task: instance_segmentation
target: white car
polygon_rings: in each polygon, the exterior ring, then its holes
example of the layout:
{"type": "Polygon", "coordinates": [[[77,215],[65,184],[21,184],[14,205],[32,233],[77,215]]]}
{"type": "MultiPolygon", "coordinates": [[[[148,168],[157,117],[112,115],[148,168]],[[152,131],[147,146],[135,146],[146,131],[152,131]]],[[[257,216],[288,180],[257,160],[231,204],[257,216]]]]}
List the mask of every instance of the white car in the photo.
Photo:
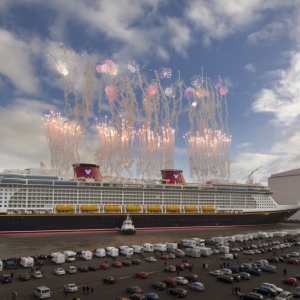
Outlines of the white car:
{"type": "Polygon", "coordinates": [[[298,257],[299,255],[299,253],[297,252],[296,252],[289,253],[289,256],[292,257],[298,257]]]}
{"type": "Polygon", "coordinates": [[[189,284],[188,283],[188,287],[193,290],[198,291],[203,291],[204,289],[204,285],[202,283],[198,282],[193,282],[189,284]]]}
{"type": "Polygon", "coordinates": [[[215,277],[222,275],[224,275],[224,272],[220,270],[213,270],[215,271],[210,271],[209,274],[213,276],[217,276],[215,277]]]}
{"type": "Polygon", "coordinates": [[[255,254],[254,250],[247,250],[243,252],[243,253],[247,255],[251,255],[255,254]]]}
{"type": "Polygon", "coordinates": [[[230,269],[224,268],[220,270],[222,272],[226,275],[232,275],[232,271],[230,269]]]}
{"type": "Polygon", "coordinates": [[[156,262],[156,259],[153,257],[147,257],[146,260],[148,262],[152,262],[152,263],[156,262]]]}
{"type": "Polygon", "coordinates": [[[186,278],[182,277],[175,277],[175,279],[174,279],[177,284],[182,285],[188,284],[188,280],[186,278]]]}
{"type": "Polygon", "coordinates": [[[77,272],[77,270],[75,266],[69,266],[67,269],[67,271],[69,274],[73,274],[77,272]]]}
{"type": "Polygon", "coordinates": [[[69,284],[64,285],[64,291],[73,292],[74,292],[78,291],[78,287],[73,283],[69,284]]]}
{"type": "Polygon", "coordinates": [[[54,270],[54,273],[57,275],[65,275],[65,270],[62,268],[58,268],[54,270]]]}
{"type": "Polygon", "coordinates": [[[40,271],[34,271],[32,275],[33,275],[34,278],[39,279],[37,278],[42,278],[43,276],[42,272],[40,271]]]}

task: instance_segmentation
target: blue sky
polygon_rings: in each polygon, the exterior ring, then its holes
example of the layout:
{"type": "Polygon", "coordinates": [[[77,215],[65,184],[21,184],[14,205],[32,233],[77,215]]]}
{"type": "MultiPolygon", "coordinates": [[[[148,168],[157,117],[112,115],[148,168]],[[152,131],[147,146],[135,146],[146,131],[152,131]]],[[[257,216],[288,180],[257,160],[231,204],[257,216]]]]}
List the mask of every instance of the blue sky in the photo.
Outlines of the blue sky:
{"type": "MultiPolygon", "coordinates": [[[[170,67],[175,75],[178,69],[185,84],[189,85],[191,77],[200,73],[204,68],[204,74],[216,83],[219,76],[228,82],[228,125],[232,140],[230,153],[231,163],[231,179],[242,183],[254,169],[263,166],[254,175],[255,181],[265,182],[271,174],[299,167],[299,160],[300,68],[300,21],[299,17],[300,5],[298,1],[247,0],[175,1],[137,0],[109,1],[54,0],[50,1],[28,0],[17,1],[1,0],[0,5],[0,128],[1,144],[0,151],[1,169],[37,167],[42,160],[49,165],[49,154],[41,118],[51,110],[64,113],[64,79],[55,69],[53,60],[48,54],[60,59],[62,52],[61,42],[67,47],[68,51],[84,59],[99,63],[107,59],[113,60],[122,69],[131,59],[139,62],[141,72],[151,80],[151,70],[157,70],[161,67],[170,67]]],[[[182,135],[188,126],[183,114],[179,124],[180,130],[176,142],[175,167],[184,170],[186,179],[189,173],[187,156],[182,135]]],[[[91,161],[89,152],[81,148],[81,158],[86,162],[91,161]]],[[[106,113],[105,106],[98,115],[95,102],[94,116],[102,119],[106,113]]]]}

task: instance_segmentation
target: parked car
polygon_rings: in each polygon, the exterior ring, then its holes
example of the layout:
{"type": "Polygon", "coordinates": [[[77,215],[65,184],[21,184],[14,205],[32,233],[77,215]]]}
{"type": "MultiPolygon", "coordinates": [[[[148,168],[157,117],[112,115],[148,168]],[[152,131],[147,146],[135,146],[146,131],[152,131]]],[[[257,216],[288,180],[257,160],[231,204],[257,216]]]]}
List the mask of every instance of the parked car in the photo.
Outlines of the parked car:
{"type": "Polygon", "coordinates": [[[175,277],[175,279],[174,279],[176,283],[180,285],[184,285],[188,284],[188,280],[186,278],[182,277],[178,276],[180,277],[175,277]]]}
{"type": "Polygon", "coordinates": [[[167,292],[169,294],[175,295],[177,297],[183,297],[187,296],[187,291],[185,289],[179,288],[171,288],[173,289],[168,289],[167,292]]]}
{"type": "Polygon", "coordinates": [[[54,273],[57,275],[65,275],[65,270],[62,268],[58,268],[54,270],[54,273]]]}
{"type": "Polygon", "coordinates": [[[267,259],[269,263],[278,263],[279,261],[280,260],[276,257],[272,257],[268,259],[267,259]]]}
{"type": "Polygon", "coordinates": [[[155,293],[149,293],[145,294],[146,299],[149,300],[158,300],[159,298],[159,296],[155,293]]]}
{"type": "Polygon", "coordinates": [[[116,283],[116,279],[112,276],[108,276],[104,278],[103,277],[103,282],[108,284],[112,284],[116,283]]]}
{"type": "Polygon", "coordinates": [[[249,275],[260,276],[261,274],[261,269],[256,268],[252,268],[250,269],[246,269],[245,272],[251,274],[249,275]]]}
{"type": "Polygon", "coordinates": [[[137,265],[141,264],[141,260],[137,259],[133,259],[132,261],[131,259],[131,262],[133,265],[137,265]]]}
{"type": "Polygon", "coordinates": [[[147,257],[146,260],[147,262],[151,262],[152,263],[156,262],[156,259],[153,257],[147,257]]]}
{"type": "Polygon", "coordinates": [[[138,286],[133,286],[126,288],[126,291],[131,294],[139,293],[143,293],[143,290],[138,286]]]}
{"type": "Polygon", "coordinates": [[[225,273],[220,270],[213,270],[215,271],[210,271],[209,274],[213,276],[218,276],[225,275],[223,274],[225,273]]]}
{"type": "Polygon", "coordinates": [[[161,255],[159,258],[162,260],[169,260],[169,256],[167,255],[161,255]]]}
{"type": "Polygon", "coordinates": [[[196,274],[188,274],[183,277],[185,278],[190,282],[197,282],[198,278],[198,275],[196,274]]]}
{"type": "Polygon", "coordinates": [[[296,278],[286,278],[282,280],[282,283],[285,284],[292,285],[294,286],[298,285],[298,282],[296,278]]]}
{"type": "Polygon", "coordinates": [[[43,277],[43,275],[41,271],[34,271],[32,275],[34,277],[32,278],[38,279],[43,277]]]}
{"type": "Polygon", "coordinates": [[[1,282],[2,284],[7,283],[11,283],[12,280],[11,275],[7,274],[5,274],[1,276],[1,282]]]}
{"type": "Polygon", "coordinates": [[[75,266],[70,266],[67,268],[67,272],[70,274],[74,274],[78,271],[77,270],[75,266]]]}
{"type": "Polygon", "coordinates": [[[275,289],[268,287],[261,287],[253,289],[253,292],[265,295],[272,296],[277,296],[278,294],[278,293],[275,289]]]}
{"type": "Polygon", "coordinates": [[[125,266],[131,266],[132,264],[132,262],[128,260],[126,260],[122,262],[122,265],[125,266]]]}
{"type": "Polygon", "coordinates": [[[277,271],[276,267],[272,265],[265,265],[260,269],[263,271],[271,273],[276,273],[277,271]]]}
{"type": "Polygon", "coordinates": [[[230,275],[220,275],[222,276],[218,276],[217,279],[219,281],[225,282],[226,283],[230,283],[234,282],[233,276],[232,278],[230,275]]]}
{"type": "Polygon", "coordinates": [[[64,290],[68,292],[74,292],[78,291],[78,287],[73,283],[69,284],[67,284],[63,286],[64,290]]]}
{"type": "Polygon", "coordinates": [[[253,292],[249,292],[251,293],[241,295],[240,298],[240,299],[245,300],[262,300],[264,299],[262,295],[258,293],[253,292]]]}
{"type": "Polygon", "coordinates": [[[276,300],[292,300],[293,296],[293,294],[292,293],[287,291],[284,291],[280,293],[275,299],[276,300]]]}
{"type": "Polygon", "coordinates": [[[251,275],[248,273],[244,272],[240,272],[238,275],[240,276],[242,280],[250,280],[251,279],[251,275]]]}
{"type": "Polygon", "coordinates": [[[149,286],[157,290],[163,290],[167,287],[165,283],[161,282],[157,282],[153,283],[149,286]]]}
{"type": "Polygon", "coordinates": [[[139,272],[138,272],[133,275],[138,278],[144,279],[148,278],[148,273],[143,271],[139,272]]]}
{"type": "Polygon", "coordinates": [[[147,300],[146,296],[144,294],[136,293],[134,294],[133,294],[129,296],[129,299],[134,300],[147,300]]]}
{"type": "Polygon", "coordinates": [[[296,287],[292,292],[293,297],[298,298],[300,297],[300,287],[296,287]]]}
{"type": "Polygon", "coordinates": [[[82,272],[88,272],[88,270],[89,270],[87,266],[82,266],[78,267],[78,270],[82,272]]]}
{"type": "Polygon", "coordinates": [[[117,268],[121,268],[122,267],[122,263],[120,262],[114,262],[113,264],[112,262],[112,267],[117,268]]]}
{"type": "MultiPolygon", "coordinates": [[[[19,279],[22,281],[27,281],[31,279],[30,275],[27,273],[22,273],[19,275],[19,279]]],[[[59,275],[61,274],[56,274],[59,275]]]]}
{"type": "Polygon", "coordinates": [[[96,265],[91,265],[87,267],[90,268],[88,269],[92,271],[96,271],[100,268],[96,265]]]}
{"type": "Polygon", "coordinates": [[[169,272],[176,272],[176,267],[174,266],[166,266],[165,268],[164,266],[164,271],[169,272]]]}
{"type": "Polygon", "coordinates": [[[163,279],[163,283],[165,283],[167,287],[177,287],[177,284],[175,280],[173,279],[175,278],[168,278],[164,280],[163,279]]]}
{"type": "Polygon", "coordinates": [[[188,286],[190,289],[197,291],[203,291],[204,289],[204,285],[202,283],[198,282],[191,282],[193,283],[189,283],[188,286]]]}
{"type": "Polygon", "coordinates": [[[109,264],[105,263],[103,263],[100,265],[100,269],[104,270],[108,270],[109,268],[109,264]]]}
{"type": "Polygon", "coordinates": [[[230,275],[234,280],[236,282],[242,281],[241,280],[241,276],[237,274],[234,274],[230,275]]]}
{"type": "Polygon", "coordinates": [[[300,262],[296,259],[294,258],[290,258],[286,260],[286,263],[289,264],[298,265],[300,262]]]}
{"type": "Polygon", "coordinates": [[[178,264],[175,266],[177,270],[183,271],[185,269],[185,265],[183,262],[182,264],[178,264]]]}

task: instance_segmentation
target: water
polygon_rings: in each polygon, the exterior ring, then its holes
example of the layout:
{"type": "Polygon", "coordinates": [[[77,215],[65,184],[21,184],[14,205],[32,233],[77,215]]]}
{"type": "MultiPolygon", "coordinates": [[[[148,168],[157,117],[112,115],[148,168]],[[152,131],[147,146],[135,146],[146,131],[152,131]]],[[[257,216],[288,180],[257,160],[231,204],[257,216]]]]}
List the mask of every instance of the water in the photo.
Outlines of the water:
{"type": "Polygon", "coordinates": [[[44,254],[50,254],[54,252],[61,252],[67,250],[93,250],[97,248],[104,248],[110,246],[132,245],[135,244],[140,245],[143,243],[178,242],[183,239],[187,239],[195,237],[202,238],[208,238],[214,236],[228,236],[243,233],[250,233],[252,232],[296,229],[300,228],[300,224],[288,224],[255,227],[225,228],[215,229],[166,231],[162,230],[158,231],[138,231],[136,235],[129,236],[121,235],[115,232],[103,233],[70,233],[36,234],[4,235],[0,236],[1,249],[0,255],[0,259],[12,257],[30,256],[44,254]]]}

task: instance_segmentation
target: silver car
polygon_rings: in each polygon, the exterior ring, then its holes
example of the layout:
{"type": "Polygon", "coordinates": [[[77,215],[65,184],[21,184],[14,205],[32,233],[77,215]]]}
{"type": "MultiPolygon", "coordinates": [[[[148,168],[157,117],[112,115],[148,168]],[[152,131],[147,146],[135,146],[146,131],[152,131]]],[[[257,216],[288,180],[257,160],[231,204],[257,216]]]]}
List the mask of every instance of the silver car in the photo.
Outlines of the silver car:
{"type": "Polygon", "coordinates": [[[203,291],[204,289],[204,285],[202,283],[198,282],[195,282],[188,284],[188,287],[193,290],[198,291],[203,291]]]}

